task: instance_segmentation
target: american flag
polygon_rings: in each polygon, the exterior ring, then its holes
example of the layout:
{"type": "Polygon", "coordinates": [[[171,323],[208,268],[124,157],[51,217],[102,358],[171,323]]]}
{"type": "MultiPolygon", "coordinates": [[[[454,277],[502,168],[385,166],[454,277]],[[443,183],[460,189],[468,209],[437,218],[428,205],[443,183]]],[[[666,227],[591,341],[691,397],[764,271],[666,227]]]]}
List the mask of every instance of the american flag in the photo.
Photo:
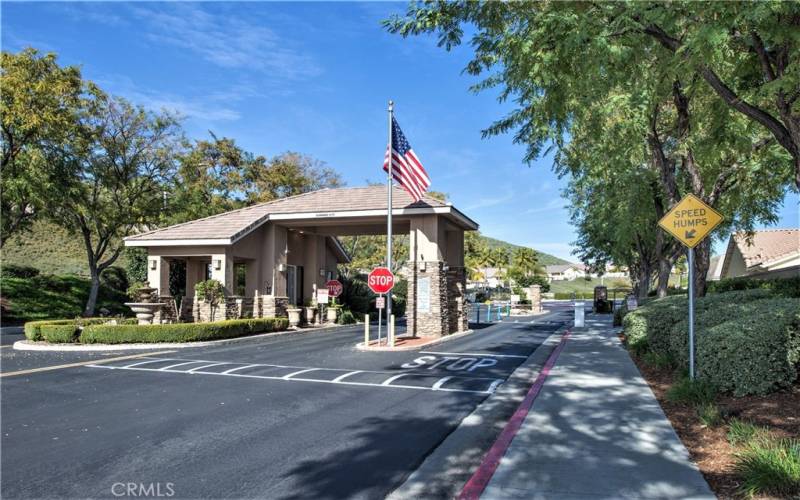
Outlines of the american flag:
{"type": "MultiPolygon", "coordinates": [[[[396,120],[392,116],[392,149],[391,160],[393,177],[412,197],[416,201],[421,200],[424,193],[430,185],[430,178],[405,137],[396,120]]],[[[388,145],[383,166],[384,171],[388,172],[389,158],[389,150],[388,145]]]]}

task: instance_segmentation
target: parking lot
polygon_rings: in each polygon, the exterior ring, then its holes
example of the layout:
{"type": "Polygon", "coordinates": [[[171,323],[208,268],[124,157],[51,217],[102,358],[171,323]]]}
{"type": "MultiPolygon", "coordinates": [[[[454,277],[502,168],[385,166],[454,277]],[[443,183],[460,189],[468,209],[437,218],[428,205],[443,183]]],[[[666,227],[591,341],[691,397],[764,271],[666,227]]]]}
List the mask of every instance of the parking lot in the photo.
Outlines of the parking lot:
{"type": "Polygon", "coordinates": [[[354,347],[363,334],[360,326],[294,333],[231,344],[151,352],[83,353],[25,353],[3,348],[2,497],[7,498],[48,497],[113,497],[114,484],[169,485],[175,497],[296,498],[379,498],[398,486],[447,435],[509,376],[569,316],[556,310],[545,316],[511,319],[478,329],[472,334],[422,350],[399,352],[361,352],[354,347]],[[24,374],[7,373],[26,369],[24,374]],[[75,366],[47,369],[66,364],[75,366]]]}

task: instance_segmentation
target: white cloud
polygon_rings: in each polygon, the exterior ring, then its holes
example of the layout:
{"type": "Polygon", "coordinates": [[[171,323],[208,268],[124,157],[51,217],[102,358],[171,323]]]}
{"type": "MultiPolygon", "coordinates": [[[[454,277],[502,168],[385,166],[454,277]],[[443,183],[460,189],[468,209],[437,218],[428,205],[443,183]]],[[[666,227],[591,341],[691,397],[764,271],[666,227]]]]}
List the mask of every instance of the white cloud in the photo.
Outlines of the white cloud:
{"type": "Polygon", "coordinates": [[[243,18],[234,13],[212,14],[198,6],[184,3],[166,4],[139,4],[131,8],[132,13],[143,22],[144,36],[149,40],[162,44],[173,45],[193,52],[212,64],[228,69],[253,70],[279,78],[294,80],[303,80],[317,76],[322,73],[322,68],[309,53],[304,52],[285,36],[281,36],[251,18],[243,18]]]}
{"type": "Polygon", "coordinates": [[[545,206],[537,207],[533,207],[524,211],[523,214],[530,214],[546,212],[554,212],[565,209],[564,208],[565,201],[560,198],[552,198],[545,206]]]}
{"type": "Polygon", "coordinates": [[[136,84],[132,79],[126,76],[116,75],[99,79],[97,83],[111,91],[112,94],[120,95],[133,103],[152,110],[160,110],[164,109],[178,113],[182,116],[210,122],[227,121],[234,121],[240,118],[240,112],[226,105],[232,101],[238,100],[246,96],[247,89],[236,86],[225,91],[221,91],[211,95],[204,95],[199,98],[180,96],[172,93],[145,89],[136,84]]]}

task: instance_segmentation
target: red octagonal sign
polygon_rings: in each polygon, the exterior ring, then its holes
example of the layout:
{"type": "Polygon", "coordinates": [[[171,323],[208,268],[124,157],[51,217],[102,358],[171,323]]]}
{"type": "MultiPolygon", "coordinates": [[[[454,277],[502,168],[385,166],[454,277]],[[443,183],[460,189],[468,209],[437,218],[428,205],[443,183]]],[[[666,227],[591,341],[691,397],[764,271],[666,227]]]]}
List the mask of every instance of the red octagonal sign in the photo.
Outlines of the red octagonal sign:
{"type": "Polygon", "coordinates": [[[395,282],[395,278],[392,272],[388,268],[382,267],[378,267],[369,272],[367,283],[370,289],[377,294],[384,294],[390,291],[393,287],[395,282]]]}
{"type": "Polygon", "coordinates": [[[329,295],[333,297],[337,297],[341,295],[343,291],[343,286],[341,282],[337,280],[333,279],[326,282],[326,287],[328,290],[329,295]]]}

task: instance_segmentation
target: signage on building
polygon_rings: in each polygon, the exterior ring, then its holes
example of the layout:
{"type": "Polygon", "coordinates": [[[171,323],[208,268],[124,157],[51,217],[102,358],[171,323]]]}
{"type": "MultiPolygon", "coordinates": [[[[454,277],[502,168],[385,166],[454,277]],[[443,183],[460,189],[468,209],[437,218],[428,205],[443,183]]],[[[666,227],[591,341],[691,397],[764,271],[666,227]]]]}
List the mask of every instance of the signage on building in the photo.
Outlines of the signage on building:
{"type": "Polygon", "coordinates": [[[688,194],[665,215],[659,222],[659,226],[671,234],[689,248],[693,248],[698,244],[723,220],[723,216],[696,196],[688,194]]]}
{"type": "Polygon", "coordinates": [[[326,286],[328,293],[331,297],[337,297],[341,295],[343,291],[343,286],[340,281],[333,279],[335,280],[330,280],[326,282],[326,286]]]}
{"type": "Polygon", "coordinates": [[[327,288],[318,288],[316,294],[317,292],[316,300],[318,304],[328,304],[329,300],[329,292],[327,288]]]}
{"type": "Polygon", "coordinates": [[[389,292],[393,287],[395,282],[395,278],[392,272],[388,268],[382,267],[378,267],[369,272],[367,283],[370,289],[377,294],[384,294],[389,292]]]}
{"type": "Polygon", "coordinates": [[[416,300],[418,313],[430,313],[430,277],[422,277],[417,280],[416,300]]]}

